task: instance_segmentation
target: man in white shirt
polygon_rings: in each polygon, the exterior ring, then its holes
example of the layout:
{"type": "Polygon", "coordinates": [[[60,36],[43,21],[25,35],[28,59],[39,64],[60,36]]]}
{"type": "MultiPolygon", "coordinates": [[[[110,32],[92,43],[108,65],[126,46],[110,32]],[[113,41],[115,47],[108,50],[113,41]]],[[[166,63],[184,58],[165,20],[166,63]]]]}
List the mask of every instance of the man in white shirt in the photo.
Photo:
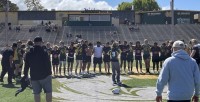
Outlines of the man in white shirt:
{"type": "Polygon", "coordinates": [[[94,73],[96,70],[96,65],[99,64],[99,73],[101,73],[101,70],[102,58],[103,46],[100,45],[102,44],[98,41],[96,46],[94,46],[94,51],[93,49],[94,53],[93,61],[94,65],[94,73]]]}

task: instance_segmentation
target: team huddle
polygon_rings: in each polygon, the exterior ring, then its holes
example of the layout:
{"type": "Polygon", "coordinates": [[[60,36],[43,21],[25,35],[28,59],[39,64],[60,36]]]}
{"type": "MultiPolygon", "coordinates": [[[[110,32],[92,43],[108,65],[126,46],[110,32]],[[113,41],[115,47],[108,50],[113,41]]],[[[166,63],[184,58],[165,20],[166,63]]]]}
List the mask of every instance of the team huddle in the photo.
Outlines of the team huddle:
{"type": "MultiPolygon", "coordinates": [[[[162,64],[165,59],[171,56],[172,51],[171,50],[173,43],[172,41],[164,42],[160,47],[156,41],[153,46],[149,44],[147,39],[145,39],[143,45],[138,41],[134,44],[131,42],[124,41],[123,43],[114,41],[108,42],[103,46],[99,40],[94,47],[92,43],[85,40],[83,40],[80,42],[71,42],[70,46],[65,46],[64,42],[60,40],[59,46],[55,45],[52,48],[50,43],[43,43],[42,48],[48,53],[48,57],[51,62],[54,76],[62,76],[62,74],[71,76],[73,74],[74,62],[76,59],[75,71],[74,75],[83,74],[89,74],[91,70],[90,71],[91,63],[94,64],[93,68],[93,72],[96,73],[96,68],[98,64],[99,69],[99,73],[102,73],[102,63],[104,63],[105,73],[109,74],[110,72],[111,62],[118,62],[120,66],[120,72],[124,71],[124,73],[130,74],[134,74],[133,65],[134,59],[136,64],[136,73],[145,74],[142,70],[142,60],[144,60],[146,71],[145,73],[151,74],[150,67],[150,61],[152,58],[153,68],[153,73],[159,72],[159,68],[162,68],[162,64]],[[113,51],[116,52],[117,53],[113,53],[113,51]],[[120,58],[117,56],[120,55],[120,58]],[[128,70],[127,68],[128,65],[128,70]]],[[[8,53],[4,54],[4,49],[2,52],[3,57],[2,62],[3,67],[9,66],[10,63],[7,62],[5,56],[13,55],[12,62],[12,66],[14,70],[14,75],[10,74],[9,76],[19,79],[21,78],[22,67],[23,65],[23,60],[25,60],[26,53],[30,51],[30,49],[34,47],[34,42],[28,40],[27,44],[23,44],[19,40],[17,43],[13,43],[12,50],[8,53]]],[[[193,42],[192,47],[186,45],[185,51],[197,60],[197,63],[199,63],[199,54],[197,41],[194,39],[190,41],[193,42]]],[[[3,80],[5,73],[4,71],[1,75],[1,80],[3,80]]],[[[112,64],[112,67],[116,65],[117,64],[112,64]]],[[[12,70],[8,70],[8,72],[12,72],[12,70]]]]}

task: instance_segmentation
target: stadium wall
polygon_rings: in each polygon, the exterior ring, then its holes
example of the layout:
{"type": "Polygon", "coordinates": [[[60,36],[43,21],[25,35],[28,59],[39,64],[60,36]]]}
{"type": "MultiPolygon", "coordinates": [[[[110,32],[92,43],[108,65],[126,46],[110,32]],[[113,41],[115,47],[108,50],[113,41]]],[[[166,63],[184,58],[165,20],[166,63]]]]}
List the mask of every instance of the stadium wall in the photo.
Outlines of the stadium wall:
{"type": "Polygon", "coordinates": [[[115,26],[119,26],[119,18],[113,18],[112,16],[112,24],[115,26]]]}
{"type": "Polygon", "coordinates": [[[141,20],[142,24],[165,24],[165,20],[166,21],[164,12],[147,12],[149,13],[145,13],[141,14],[141,19],[142,21],[141,20]]]}
{"type": "MultiPolygon", "coordinates": [[[[113,21],[114,22],[113,25],[123,24],[126,19],[132,22],[134,22],[134,11],[123,11],[97,10],[85,10],[81,11],[19,11],[9,12],[8,17],[9,22],[13,24],[11,25],[17,25],[21,24],[28,25],[36,25],[40,23],[38,22],[45,21],[51,21],[54,23],[59,25],[60,26],[70,25],[74,26],[75,25],[79,26],[84,25],[89,26],[87,25],[100,26],[111,26],[113,21]],[[69,19],[69,15],[110,15],[110,20],[108,21],[96,22],[98,21],[93,21],[87,22],[89,21],[81,22],[70,22],[69,19]],[[74,23],[76,24],[73,24],[74,23]]],[[[1,11],[3,12],[0,12],[0,23],[4,23],[5,21],[5,12],[1,11]]]]}
{"type": "Polygon", "coordinates": [[[43,24],[50,22],[48,21],[53,22],[51,23],[59,26],[62,26],[62,21],[61,20],[23,20],[19,20],[19,24],[26,25],[31,25],[36,26],[37,25],[41,25],[41,23],[42,21],[45,23],[43,24]]]}
{"type": "MultiPolygon", "coordinates": [[[[166,10],[162,11],[153,11],[141,12],[137,12],[136,15],[139,15],[141,20],[140,19],[141,24],[171,24],[171,11],[169,10],[166,10]]],[[[195,22],[194,15],[200,12],[200,11],[195,11],[179,10],[175,10],[174,15],[174,23],[177,24],[194,24],[195,22]]]]}
{"type": "MultiPolygon", "coordinates": [[[[13,25],[17,25],[18,23],[18,13],[16,12],[9,12],[8,15],[8,22],[12,23],[13,25]]],[[[5,12],[0,12],[0,23],[4,23],[5,21],[5,12]]]]}
{"type": "Polygon", "coordinates": [[[82,22],[78,21],[68,21],[67,24],[69,26],[111,26],[111,21],[80,21],[82,22]]]}

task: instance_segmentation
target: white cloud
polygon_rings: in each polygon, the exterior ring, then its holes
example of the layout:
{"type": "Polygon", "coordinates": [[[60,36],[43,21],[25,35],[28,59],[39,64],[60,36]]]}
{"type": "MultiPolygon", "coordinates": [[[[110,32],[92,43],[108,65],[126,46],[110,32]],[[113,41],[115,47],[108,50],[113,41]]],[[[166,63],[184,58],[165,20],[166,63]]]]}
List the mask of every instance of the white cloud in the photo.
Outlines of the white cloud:
{"type": "Polygon", "coordinates": [[[162,6],[162,10],[170,10],[170,6],[164,6],[163,8],[162,6]]]}
{"type": "MultiPolygon", "coordinates": [[[[84,10],[84,8],[91,9],[95,9],[93,8],[100,10],[113,10],[117,9],[117,6],[113,7],[106,2],[107,1],[103,1],[87,0],[41,0],[41,4],[47,9],[52,10],[50,9],[63,10],[84,10]]],[[[19,6],[20,10],[26,10],[27,8],[25,4],[24,5],[24,0],[11,0],[12,2],[17,4],[19,6]]]]}
{"type": "Polygon", "coordinates": [[[26,10],[27,8],[25,4],[24,5],[24,0],[10,0],[11,2],[17,4],[17,6],[18,6],[20,10],[26,10]]]}

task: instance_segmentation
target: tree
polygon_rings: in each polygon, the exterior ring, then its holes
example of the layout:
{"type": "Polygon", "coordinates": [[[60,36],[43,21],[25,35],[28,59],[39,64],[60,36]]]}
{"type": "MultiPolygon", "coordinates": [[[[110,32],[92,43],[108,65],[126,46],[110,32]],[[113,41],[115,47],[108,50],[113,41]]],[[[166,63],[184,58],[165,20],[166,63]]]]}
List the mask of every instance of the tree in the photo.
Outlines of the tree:
{"type": "MultiPolygon", "coordinates": [[[[10,1],[8,1],[9,3],[9,11],[18,11],[19,9],[19,7],[15,4],[10,1]]],[[[0,11],[5,11],[6,3],[7,5],[7,0],[0,0],[0,11]]]]}
{"type": "Polygon", "coordinates": [[[35,10],[43,10],[45,8],[41,5],[40,1],[41,2],[40,0],[25,0],[24,2],[26,5],[28,9],[28,11],[35,10]]]}
{"type": "Polygon", "coordinates": [[[134,10],[137,11],[149,11],[160,10],[160,8],[156,0],[132,0],[134,1],[130,3],[128,2],[122,2],[122,3],[118,5],[118,10],[131,10],[133,4],[134,6],[134,10]]]}
{"type": "Polygon", "coordinates": [[[132,8],[132,4],[128,2],[121,2],[123,3],[119,4],[117,10],[121,11],[126,10],[131,10],[132,8]]]}

